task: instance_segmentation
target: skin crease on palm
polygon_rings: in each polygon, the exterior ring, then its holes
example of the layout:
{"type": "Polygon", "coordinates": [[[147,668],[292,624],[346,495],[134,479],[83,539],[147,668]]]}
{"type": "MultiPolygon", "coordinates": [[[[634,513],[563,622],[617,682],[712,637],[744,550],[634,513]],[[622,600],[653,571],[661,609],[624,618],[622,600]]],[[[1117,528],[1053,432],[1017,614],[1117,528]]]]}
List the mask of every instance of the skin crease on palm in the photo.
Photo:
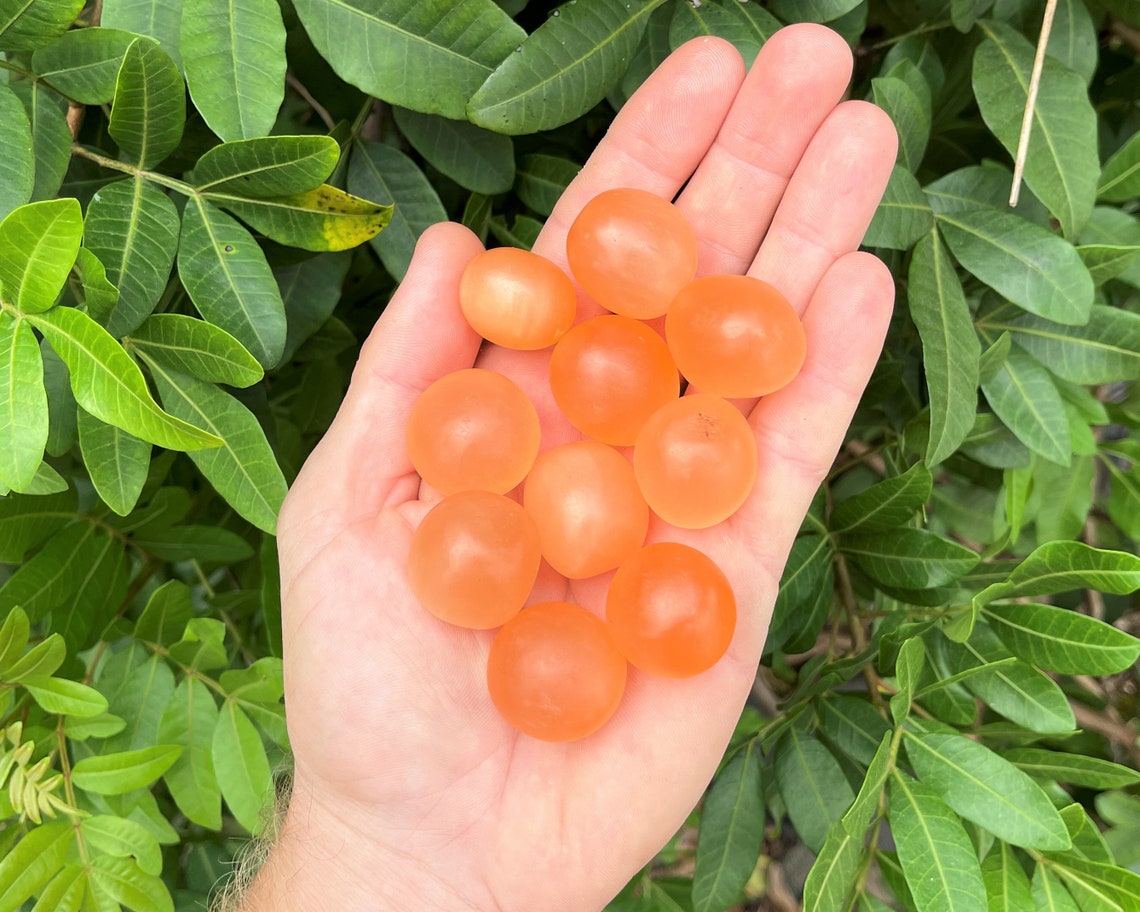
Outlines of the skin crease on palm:
{"type": "MultiPolygon", "coordinates": [[[[586,201],[611,186],[640,187],[677,201],[699,237],[699,274],[748,273],[776,285],[802,314],[808,341],[807,362],[793,383],[759,402],[738,402],[756,432],[760,455],[759,481],[743,509],[719,527],[682,531],[654,520],[648,540],[689,543],[713,557],[730,579],[741,610],[730,651],[711,670],[688,680],[665,680],[631,669],[624,701],[605,728],[578,743],[549,744],[521,736],[498,717],[488,697],[483,671],[493,632],[451,628],[417,606],[405,583],[404,568],[412,530],[438,496],[420,483],[405,455],[402,428],[416,396],[437,377],[474,364],[500,371],[520,383],[539,409],[544,449],[579,437],[557,413],[544,376],[550,353],[485,348],[463,321],[455,298],[462,268],[482,248],[470,231],[451,223],[425,231],[406,278],[366,343],[338,419],[303,468],[280,517],[286,696],[296,784],[282,834],[241,907],[246,910],[599,910],[675,832],[709,784],[753,681],[784,561],[809,502],[829,468],[880,351],[893,305],[893,281],[883,263],[857,249],[895,162],[896,134],[886,114],[865,102],[843,101],[853,62],[844,40],[821,26],[797,24],[771,37],[749,71],[732,45],[715,38],[696,39],[676,51],[629,101],[548,221],[534,249],[565,268],[565,231],[586,201]]],[[[601,614],[607,577],[569,582],[544,569],[531,602],[567,598],[601,614]]],[[[580,298],[578,321],[599,311],[580,298]]]]}

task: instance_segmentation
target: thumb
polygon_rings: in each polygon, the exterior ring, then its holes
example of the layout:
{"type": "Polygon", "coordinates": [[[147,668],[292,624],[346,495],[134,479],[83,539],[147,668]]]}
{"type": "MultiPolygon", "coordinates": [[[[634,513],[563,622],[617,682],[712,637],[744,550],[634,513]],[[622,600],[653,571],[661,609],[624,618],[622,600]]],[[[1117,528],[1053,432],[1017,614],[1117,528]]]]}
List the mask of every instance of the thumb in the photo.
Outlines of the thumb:
{"type": "Polygon", "coordinates": [[[458,285],[465,266],[484,249],[472,232],[457,223],[439,223],[427,229],[419,240],[406,275],[362,347],[346,397],[325,437],[307,460],[282,511],[281,525],[312,523],[319,515],[340,526],[416,497],[420,482],[407,456],[404,431],[412,404],[433,381],[455,370],[472,367],[481,341],[464,319],[458,305],[458,285]]]}

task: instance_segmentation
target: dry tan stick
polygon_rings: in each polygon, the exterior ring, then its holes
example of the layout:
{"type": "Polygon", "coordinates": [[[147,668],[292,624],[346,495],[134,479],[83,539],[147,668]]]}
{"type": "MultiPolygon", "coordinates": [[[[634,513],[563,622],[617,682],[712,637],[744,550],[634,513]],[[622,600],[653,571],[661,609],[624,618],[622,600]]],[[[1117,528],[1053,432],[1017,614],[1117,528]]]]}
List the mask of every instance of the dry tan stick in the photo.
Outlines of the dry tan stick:
{"type": "Polygon", "coordinates": [[[1070,701],[1076,722],[1081,728],[1095,732],[1107,738],[1128,754],[1133,764],[1140,768],[1140,735],[1129,726],[1076,701],[1070,701]]]}
{"type": "Polygon", "coordinates": [[[1021,182],[1027,156],[1037,96],[1045,59],[1047,46],[1057,6],[1057,0],[1047,0],[1041,31],[1038,42],[1028,90],[1027,97],[1015,161],[1009,204],[1012,208],[1018,203],[1021,182]]]}

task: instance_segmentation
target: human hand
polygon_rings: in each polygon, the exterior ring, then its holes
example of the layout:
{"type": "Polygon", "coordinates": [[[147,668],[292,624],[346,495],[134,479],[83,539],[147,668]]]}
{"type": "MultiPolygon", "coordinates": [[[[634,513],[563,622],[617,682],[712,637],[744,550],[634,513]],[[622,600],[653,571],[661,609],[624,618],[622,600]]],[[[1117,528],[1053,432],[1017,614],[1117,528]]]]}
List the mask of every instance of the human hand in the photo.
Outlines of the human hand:
{"type": "MultiPolygon", "coordinates": [[[[856,251],[895,160],[896,133],[885,113],[863,102],[840,102],[851,72],[851,51],[836,34],[817,25],[787,27],[768,41],[748,75],[735,49],[719,39],[696,39],[675,52],[630,100],[551,216],[534,249],[564,267],[568,224],[589,199],[612,186],[640,187],[676,201],[699,235],[699,274],[747,272],[778,287],[802,315],[809,345],[805,367],[788,387],[757,402],[740,402],[757,436],[760,469],[755,489],[738,514],[711,530],[679,530],[654,519],[649,539],[690,543],[713,558],[733,583],[740,614],[730,651],[709,671],[684,681],[655,678],[631,668],[623,704],[603,729],[581,741],[553,745],[520,735],[498,716],[488,696],[483,672],[493,632],[451,628],[419,607],[404,580],[411,531],[438,497],[422,485],[405,455],[403,428],[414,400],[434,379],[477,362],[517,381],[539,409],[544,448],[578,438],[553,405],[545,375],[550,354],[481,347],[456,306],[459,276],[481,245],[466,228],[444,223],[424,232],[410,270],[366,343],[339,416],[291,490],[279,522],[287,707],[295,764],[294,790],[282,837],[246,900],[245,909],[598,910],[662,846],[701,796],[727,743],[754,678],[784,562],[808,505],[834,457],[881,348],[893,302],[892,276],[876,258],[856,251]]],[[[545,566],[532,600],[573,600],[600,614],[607,578],[568,582],[545,566]]],[[[579,319],[598,310],[582,299],[579,319]]]]}

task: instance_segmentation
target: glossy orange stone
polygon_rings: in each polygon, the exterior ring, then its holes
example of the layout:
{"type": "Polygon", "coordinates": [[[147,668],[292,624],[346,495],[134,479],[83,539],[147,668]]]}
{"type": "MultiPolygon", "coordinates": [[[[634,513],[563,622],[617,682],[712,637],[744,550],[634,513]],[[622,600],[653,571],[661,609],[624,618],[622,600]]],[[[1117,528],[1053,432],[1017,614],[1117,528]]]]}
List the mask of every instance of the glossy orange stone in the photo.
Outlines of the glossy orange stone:
{"type": "Polygon", "coordinates": [[[541,560],[538,530],[531,518],[518,503],[502,495],[484,491],[464,491],[446,497],[428,512],[412,535],[407,567],[409,584],[422,605],[438,618],[461,627],[486,629],[500,626],[521,611],[537,576],[541,560]]]}
{"type": "Polygon", "coordinates": [[[665,314],[672,299],[680,289],[697,274],[697,242],[695,232],[681,213],[671,202],[647,191],[629,188],[619,188],[600,193],[585,205],[570,227],[567,238],[567,257],[572,274],[587,294],[608,311],[640,319],[650,319],[665,314]]]}
{"type": "Polygon", "coordinates": [[[639,486],[651,509],[669,524],[684,528],[706,528],[727,519],[743,504],[752,489],[757,473],[758,457],[755,437],[745,418],[735,406],[721,398],[702,393],[683,396],[659,409],[645,424],[634,447],[633,465],[639,486]]]}
{"type": "Polygon", "coordinates": [[[552,262],[530,251],[509,247],[486,250],[471,260],[460,279],[459,298],[461,310],[474,330],[490,342],[515,350],[537,350],[553,345],[573,325],[576,309],[576,292],[568,276],[552,262]]]}
{"type": "Polygon", "coordinates": [[[492,643],[488,657],[487,680],[490,697],[501,715],[520,732],[544,741],[561,742],[576,740],[595,732],[613,715],[621,701],[627,677],[627,663],[618,650],[605,623],[579,605],[563,602],[545,602],[528,607],[500,629],[492,643]]]}
{"type": "Polygon", "coordinates": [[[586,435],[615,446],[631,446],[645,422],[654,411],[680,394],[680,377],[666,344],[658,333],[641,321],[619,315],[604,315],[583,322],[568,332],[553,349],[550,365],[551,389],[559,408],[574,427],[586,435]]]}
{"type": "Polygon", "coordinates": [[[658,676],[680,678],[696,675],[713,666],[726,651],[732,639],[736,622],[736,602],[730,583],[716,564],[700,551],[678,543],[663,542],[647,546],[620,566],[609,588],[606,603],[606,621],[623,655],[635,666],[658,676]]]}
{"type": "Polygon", "coordinates": [[[776,391],[792,380],[803,365],[806,352],[806,337],[800,319],[785,297],[774,287],[757,279],[740,275],[715,275],[699,278],[686,285],[673,300],[666,318],[666,337],[669,349],[681,373],[700,391],[728,398],[760,397],[776,391]]]}
{"type": "Polygon", "coordinates": [[[596,441],[584,440],[555,447],[539,456],[526,480],[522,504],[537,526],[543,555],[556,571],[570,579],[587,578],[613,569],[642,546],[648,530],[649,509],[639,489],[632,466],[622,455],[610,447],[596,441]]]}
{"type": "Polygon", "coordinates": [[[426,482],[445,495],[464,490],[485,490],[503,494],[518,485],[530,470],[538,451],[540,435],[539,421],[535,408],[519,387],[506,377],[492,371],[472,368],[449,373],[429,386],[413,405],[406,427],[407,453],[415,469],[426,482]]]}

